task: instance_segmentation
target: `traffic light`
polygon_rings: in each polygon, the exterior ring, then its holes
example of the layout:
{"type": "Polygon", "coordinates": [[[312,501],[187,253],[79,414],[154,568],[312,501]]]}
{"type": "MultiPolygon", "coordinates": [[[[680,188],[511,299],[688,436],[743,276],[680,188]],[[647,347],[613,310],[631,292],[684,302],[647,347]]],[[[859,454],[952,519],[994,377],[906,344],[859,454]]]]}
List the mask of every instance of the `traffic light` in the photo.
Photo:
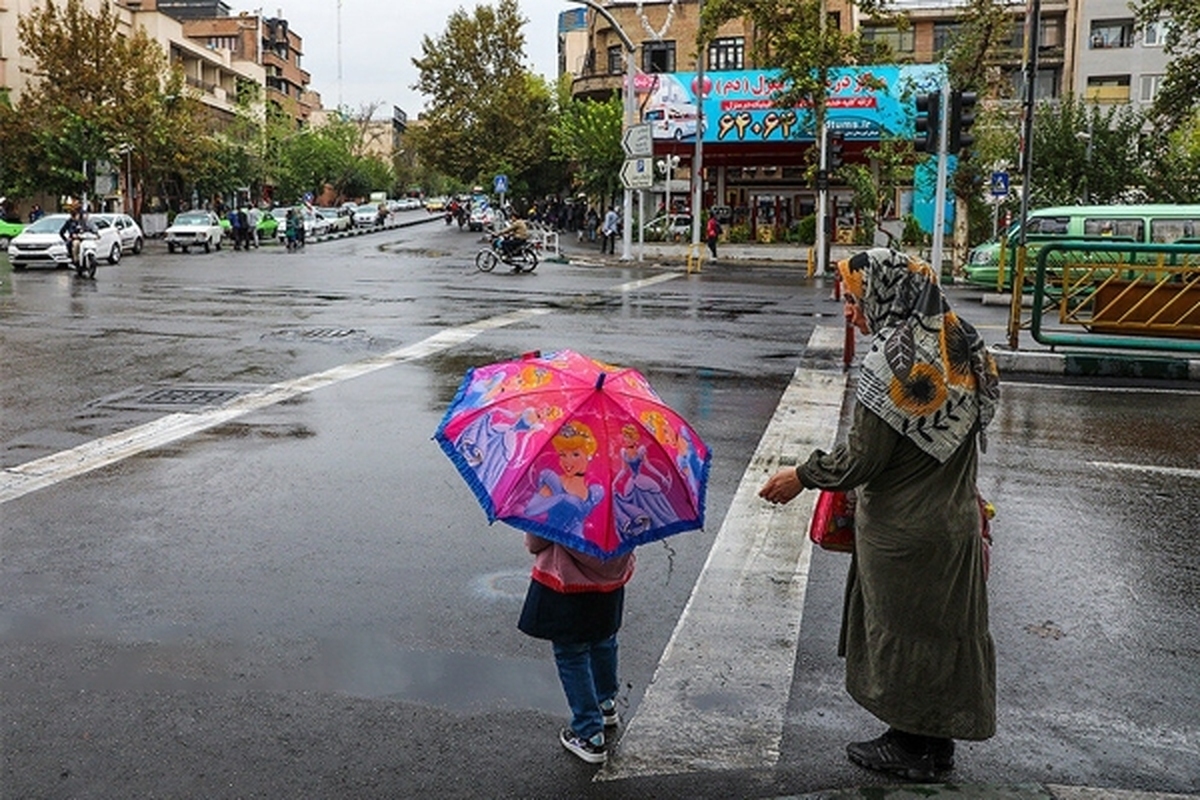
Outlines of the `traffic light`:
{"type": "Polygon", "coordinates": [[[840,132],[832,131],[828,133],[827,162],[830,171],[840,168],[844,162],[843,158],[844,144],[844,134],[840,132]]]}
{"type": "Polygon", "coordinates": [[[938,153],[938,137],[940,125],[940,93],[921,93],[916,96],[916,111],[914,147],[917,152],[938,153]]]}
{"type": "Polygon", "coordinates": [[[977,96],[976,92],[954,90],[951,97],[951,116],[949,122],[949,152],[954,153],[970,149],[974,142],[974,136],[969,132],[975,121],[975,107],[977,96]]]}

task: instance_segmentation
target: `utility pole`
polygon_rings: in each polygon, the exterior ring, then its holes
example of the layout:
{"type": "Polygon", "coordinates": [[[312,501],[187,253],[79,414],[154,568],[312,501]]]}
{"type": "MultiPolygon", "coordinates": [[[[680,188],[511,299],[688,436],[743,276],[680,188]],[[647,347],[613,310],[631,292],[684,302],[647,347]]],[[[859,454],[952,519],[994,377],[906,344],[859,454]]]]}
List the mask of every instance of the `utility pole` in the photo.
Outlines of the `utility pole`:
{"type": "MultiPolygon", "coordinates": [[[[621,40],[625,48],[626,70],[624,92],[624,117],[623,131],[636,123],[636,106],[635,89],[636,67],[635,59],[636,47],[608,10],[593,0],[568,0],[568,2],[579,2],[590,8],[609,22],[621,40]]],[[[623,209],[624,218],[622,243],[623,249],[621,260],[626,261],[632,260],[632,189],[624,188],[623,209]]]]}

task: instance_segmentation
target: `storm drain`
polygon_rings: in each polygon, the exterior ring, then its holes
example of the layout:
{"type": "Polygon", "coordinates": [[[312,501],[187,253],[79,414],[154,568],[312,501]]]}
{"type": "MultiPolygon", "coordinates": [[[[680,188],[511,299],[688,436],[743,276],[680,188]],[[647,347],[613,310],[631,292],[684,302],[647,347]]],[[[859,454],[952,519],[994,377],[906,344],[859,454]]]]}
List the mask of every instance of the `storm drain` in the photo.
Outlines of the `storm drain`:
{"type": "Polygon", "coordinates": [[[170,412],[194,410],[218,406],[245,394],[263,388],[256,385],[196,385],[161,385],[135,388],[99,400],[91,405],[115,409],[142,411],[161,411],[170,412]]]}
{"type": "Polygon", "coordinates": [[[337,328],[319,328],[315,329],[311,329],[300,332],[301,338],[314,339],[337,339],[350,337],[363,332],[353,329],[337,328]]]}
{"type": "Polygon", "coordinates": [[[360,329],[332,327],[323,328],[295,329],[277,329],[263,336],[267,338],[289,341],[341,342],[358,341],[364,341],[368,339],[366,332],[360,329]]]}

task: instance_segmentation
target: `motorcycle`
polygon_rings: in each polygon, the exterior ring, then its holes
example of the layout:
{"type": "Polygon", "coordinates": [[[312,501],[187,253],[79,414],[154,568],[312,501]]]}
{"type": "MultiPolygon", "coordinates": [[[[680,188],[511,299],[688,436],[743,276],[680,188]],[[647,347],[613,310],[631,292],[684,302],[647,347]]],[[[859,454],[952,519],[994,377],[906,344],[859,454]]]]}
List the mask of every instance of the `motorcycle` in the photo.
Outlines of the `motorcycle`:
{"type": "Polygon", "coordinates": [[[483,272],[491,272],[498,264],[502,262],[512,267],[514,273],[527,272],[532,272],[538,264],[537,247],[531,241],[525,241],[510,252],[504,245],[505,239],[501,237],[493,237],[491,246],[482,250],[477,254],[475,262],[477,269],[483,272]]]}
{"type": "Polygon", "coordinates": [[[67,242],[68,256],[77,276],[81,278],[85,277],[94,279],[98,261],[97,254],[99,235],[93,232],[86,231],[73,234],[67,242]]]}

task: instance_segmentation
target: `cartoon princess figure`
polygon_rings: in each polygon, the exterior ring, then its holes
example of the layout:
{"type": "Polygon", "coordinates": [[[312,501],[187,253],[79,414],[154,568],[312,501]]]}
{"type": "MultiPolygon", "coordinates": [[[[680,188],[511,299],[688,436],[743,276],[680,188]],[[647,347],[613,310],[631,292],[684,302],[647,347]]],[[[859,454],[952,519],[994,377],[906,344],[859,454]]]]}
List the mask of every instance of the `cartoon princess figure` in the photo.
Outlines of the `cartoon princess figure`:
{"type": "Polygon", "coordinates": [[[524,447],[532,432],[543,429],[546,422],[561,416],[562,412],[556,405],[537,408],[526,408],[515,414],[499,408],[481,416],[464,429],[458,440],[457,449],[471,467],[485,489],[492,491],[510,464],[521,460],[524,455],[524,447]]]}
{"type": "Polygon", "coordinates": [[[572,420],[564,425],[552,439],[552,444],[559,456],[560,472],[545,468],[539,475],[537,490],[526,505],[525,514],[531,517],[545,514],[545,523],[550,527],[582,540],[585,519],[604,498],[604,488],[599,484],[587,483],[586,472],[590,460],[597,450],[597,444],[591,429],[583,423],[572,420]]]}
{"type": "Polygon", "coordinates": [[[622,443],[620,454],[623,464],[614,481],[614,509],[618,532],[624,538],[630,538],[677,521],[678,517],[663,491],[670,487],[670,478],[654,466],[647,458],[647,448],[640,441],[641,434],[636,425],[627,424],[622,427],[622,443]]]}
{"type": "Polygon", "coordinates": [[[656,440],[674,455],[677,469],[687,482],[693,495],[697,493],[703,468],[703,462],[694,444],[691,432],[685,424],[677,433],[661,413],[656,411],[649,411],[642,414],[641,419],[654,433],[656,440]]]}

